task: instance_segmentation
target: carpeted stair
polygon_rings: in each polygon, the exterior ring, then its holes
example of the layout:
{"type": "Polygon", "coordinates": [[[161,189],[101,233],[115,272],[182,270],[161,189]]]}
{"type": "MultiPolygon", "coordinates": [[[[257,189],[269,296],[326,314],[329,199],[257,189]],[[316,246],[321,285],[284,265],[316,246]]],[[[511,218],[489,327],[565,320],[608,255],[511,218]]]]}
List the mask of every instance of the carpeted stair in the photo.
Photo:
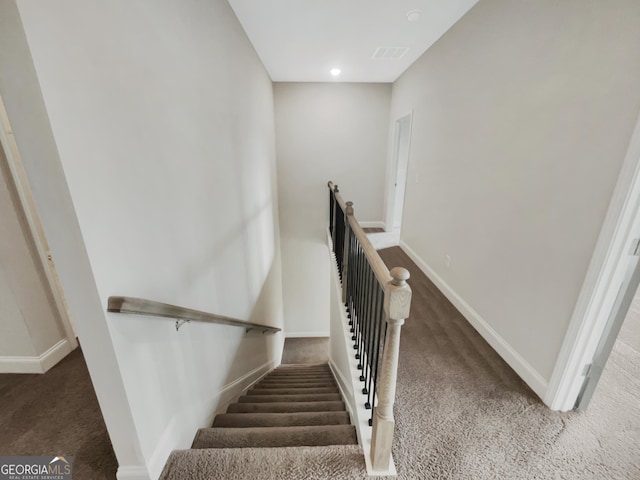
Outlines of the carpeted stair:
{"type": "Polygon", "coordinates": [[[314,463],[324,455],[333,462],[341,456],[353,456],[354,452],[359,452],[355,428],[351,423],[332,373],[327,364],[299,365],[282,365],[267,375],[229,407],[226,413],[215,416],[212,427],[200,429],[195,436],[191,450],[174,451],[169,458],[160,480],[180,480],[190,478],[229,478],[235,467],[246,474],[248,449],[252,449],[251,457],[274,455],[283,466],[304,463],[306,458],[314,463]],[[269,448],[274,450],[258,453],[257,449],[269,448]]]}

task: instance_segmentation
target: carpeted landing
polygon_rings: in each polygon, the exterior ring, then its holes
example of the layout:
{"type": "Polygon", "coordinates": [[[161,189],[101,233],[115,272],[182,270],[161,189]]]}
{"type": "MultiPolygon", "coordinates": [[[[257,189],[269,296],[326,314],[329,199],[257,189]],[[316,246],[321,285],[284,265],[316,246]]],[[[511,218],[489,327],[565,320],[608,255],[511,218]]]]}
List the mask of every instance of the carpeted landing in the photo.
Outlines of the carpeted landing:
{"type": "Polygon", "coordinates": [[[297,478],[338,478],[351,475],[350,469],[360,473],[364,467],[362,452],[357,443],[355,427],[350,424],[350,419],[328,364],[306,365],[282,365],[266,376],[235,403],[228,406],[227,413],[216,415],[212,427],[197,431],[191,450],[174,451],[169,458],[160,480],[258,478],[284,478],[284,472],[297,478]]]}

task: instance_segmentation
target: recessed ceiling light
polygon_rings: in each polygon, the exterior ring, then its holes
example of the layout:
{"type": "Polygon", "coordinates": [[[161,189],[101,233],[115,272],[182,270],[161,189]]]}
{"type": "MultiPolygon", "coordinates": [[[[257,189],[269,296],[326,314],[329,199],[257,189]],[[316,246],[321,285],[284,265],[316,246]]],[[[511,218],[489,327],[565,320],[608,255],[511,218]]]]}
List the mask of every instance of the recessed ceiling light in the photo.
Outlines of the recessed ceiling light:
{"type": "Polygon", "coordinates": [[[341,69],[337,68],[332,68],[330,71],[331,75],[336,76],[340,75],[341,71],[341,69]]]}
{"type": "Polygon", "coordinates": [[[419,9],[415,9],[407,12],[406,15],[409,22],[416,22],[420,19],[422,12],[423,11],[419,9]]]}

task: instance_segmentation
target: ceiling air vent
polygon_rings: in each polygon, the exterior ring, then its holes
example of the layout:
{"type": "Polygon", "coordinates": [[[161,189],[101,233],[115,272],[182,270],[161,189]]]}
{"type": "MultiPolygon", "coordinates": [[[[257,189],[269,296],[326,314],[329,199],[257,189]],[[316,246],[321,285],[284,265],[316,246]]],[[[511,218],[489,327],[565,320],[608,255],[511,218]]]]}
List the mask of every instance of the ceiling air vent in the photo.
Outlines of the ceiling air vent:
{"type": "Polygon", "coordinates": [[[372,56],[373,59],[399,59],[408,51],[408,47],[378,47],[372,56]]]}

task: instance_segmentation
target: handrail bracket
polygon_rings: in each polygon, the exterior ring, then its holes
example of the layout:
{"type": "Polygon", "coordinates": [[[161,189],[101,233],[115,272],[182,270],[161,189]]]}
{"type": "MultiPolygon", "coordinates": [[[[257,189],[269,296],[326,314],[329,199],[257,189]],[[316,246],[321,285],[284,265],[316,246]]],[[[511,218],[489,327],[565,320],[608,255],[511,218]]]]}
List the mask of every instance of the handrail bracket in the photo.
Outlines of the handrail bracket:
{"type": "Polygon", "coordinates": [[[188,319],[177,319],[175,323],[176,331],[179,331],[180,327],[184,325],[185,323],[189,323],[192,321],[188,319]]]}

